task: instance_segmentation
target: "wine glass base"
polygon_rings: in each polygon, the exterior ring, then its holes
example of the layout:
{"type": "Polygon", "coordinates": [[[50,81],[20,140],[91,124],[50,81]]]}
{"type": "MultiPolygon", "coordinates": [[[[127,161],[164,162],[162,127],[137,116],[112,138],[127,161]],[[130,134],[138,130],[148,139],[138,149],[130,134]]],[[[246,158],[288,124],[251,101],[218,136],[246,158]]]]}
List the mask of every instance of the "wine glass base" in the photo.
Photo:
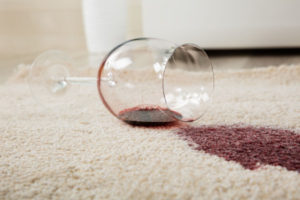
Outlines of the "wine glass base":
{"type": "Polygon", "coordinates": [[[52,50],[41,54],[36,58],[31,67],[30,75],[29,76],[28,81],[32,94],[38,103],[46,107],[50,106],[51,102],[59,103],[60,101],[65,102],[64,98],[60,98],[67,94],[71,85],[67,80],[66,82],[66,77],[69,77],[69,70],[73,63],[72,59],[66,54],[60,51],[52,50]]]}

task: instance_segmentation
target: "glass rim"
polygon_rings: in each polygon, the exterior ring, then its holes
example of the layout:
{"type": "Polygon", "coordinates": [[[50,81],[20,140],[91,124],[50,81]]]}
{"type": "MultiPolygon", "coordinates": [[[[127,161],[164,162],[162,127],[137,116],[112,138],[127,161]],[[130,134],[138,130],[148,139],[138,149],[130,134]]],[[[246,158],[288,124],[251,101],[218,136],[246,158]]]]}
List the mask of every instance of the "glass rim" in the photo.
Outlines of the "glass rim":
{"type": "MultiPolygon", "coordinates": [[[[192,47],[196,48],[201,51],[208,60],[210,68],[210,70],[212,74],[212,89],[210,93],[210,98],[211,96],[212,98],[215,87],[215,82],[214,69],[213,64],[209,58],[209,57],[205,50],[199,46],[193,43],[186,43],[179,45],[175,48],[174,48],[172,53],[169,56],[166,63],[164,64],[162,77],[162,90],[165,103],[166,106],[168,110],[173,111],[173,109],[171,109],[169,105],[166,97],[165,86],[165,75],[167,67],[167,65],[170,60],[176,49],[180,48],[185,45],[188,45],[192,47]]],[[[169,116],[177,120],[177,121],[186,122],[191,122],[196,121],[203,117],[206,112],[207,112],[208,108],[206,108],[198,117],[190,119],[183,119],[185,118],[180,119],[176,117],[171,113],[173,112],[166,112],[169,116]]]]}

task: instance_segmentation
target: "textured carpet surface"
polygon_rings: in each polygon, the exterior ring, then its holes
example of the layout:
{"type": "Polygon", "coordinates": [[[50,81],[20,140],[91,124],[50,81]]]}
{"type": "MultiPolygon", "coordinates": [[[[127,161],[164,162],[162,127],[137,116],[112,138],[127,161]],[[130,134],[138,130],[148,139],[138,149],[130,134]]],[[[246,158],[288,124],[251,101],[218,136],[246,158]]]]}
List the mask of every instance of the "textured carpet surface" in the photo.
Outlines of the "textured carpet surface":
{"type": "MultiPolygon", "coordinates": [[[[300,199],[300,175],[297,171],[289,170],[283,167],[268,165],[252,170],[246,169],[238,163],[233,161],[227,161],[221,157],[200,151],[195,150],[192,144],[175,133],[177,128],[160,129],[137,127],[133,127],[118,120],[107,111],[99,99],[96,87],[88,87],[74,88],[66,98],[64,104],[50,100],[54,106],[50,108],[44,108],[36,104],[29,91],[25,79],[27,71],[23,69],[12,78],[10,82],[0,87],[0,199],[300,199]]],[[[216,84],[213,104],[207,113],[198,121],[188,125],[192,126],[211,125],[246,125],[288,129],[300,134],[300,66],[293,65],[236,71],[216,72],[216,84]]]]}

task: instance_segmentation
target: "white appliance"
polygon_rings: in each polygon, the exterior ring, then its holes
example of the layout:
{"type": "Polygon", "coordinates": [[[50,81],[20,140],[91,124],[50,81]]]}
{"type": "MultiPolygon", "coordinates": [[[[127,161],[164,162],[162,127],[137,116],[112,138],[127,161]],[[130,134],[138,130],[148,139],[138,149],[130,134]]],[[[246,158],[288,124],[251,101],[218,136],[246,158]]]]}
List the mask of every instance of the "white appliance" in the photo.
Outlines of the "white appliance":
{"type": "Polygon", "coordinates": [[[115,46],[121,43],[126,39],[127,26],[126,18],[127,14],[127,8],[126,1],[122,0],[114,0],[110,1],[104,0],[82,0],[82,10],[84,25],[87,47],[89,51],[94,53],[101,52],[106,52],[110,50],[115,46]]]}
{"type": "Polygon", "coordinates": [[[193,42],[205,48],[217,49],[240,48],[258,48],[281,47],[300,47],[300,0],[206,0],[142,0],[143,36],[164,38],[178,43],[193,42]]]}

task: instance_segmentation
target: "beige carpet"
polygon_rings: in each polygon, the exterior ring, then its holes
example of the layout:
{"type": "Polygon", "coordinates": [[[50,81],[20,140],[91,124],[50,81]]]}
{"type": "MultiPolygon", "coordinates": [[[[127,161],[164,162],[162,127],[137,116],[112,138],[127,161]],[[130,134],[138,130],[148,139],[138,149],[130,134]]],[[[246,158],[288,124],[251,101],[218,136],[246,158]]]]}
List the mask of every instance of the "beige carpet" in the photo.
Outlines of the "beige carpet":
{"type": "MultiPolygon", "coordinates": [[[[119,121],[110,114],[101,103],[95,87],[87,87],[74,89],[63,105],[58,103],[50,109],[45,109],[34,102],[24,80],[27,73],[27,69],[21,69],[8,83],[0,87],[0,199],[300,199],[300,174],[296,171],[291,171],[279,166],[266,166],[253,170],[245,169],[238,163],[199,151],[194,150],[186,141],[174,133],[176,129],[159,129],[132,127],[119,121]]],[[[190,125],[195,126],[213,124],[221,125],[242,124],[257,126],[263,126],[293,130],[299,134],[300,130],[300,66],[291,65],[238,71],[216,72],[216,87],[213,105],[203,118],[190,125]]]]}

